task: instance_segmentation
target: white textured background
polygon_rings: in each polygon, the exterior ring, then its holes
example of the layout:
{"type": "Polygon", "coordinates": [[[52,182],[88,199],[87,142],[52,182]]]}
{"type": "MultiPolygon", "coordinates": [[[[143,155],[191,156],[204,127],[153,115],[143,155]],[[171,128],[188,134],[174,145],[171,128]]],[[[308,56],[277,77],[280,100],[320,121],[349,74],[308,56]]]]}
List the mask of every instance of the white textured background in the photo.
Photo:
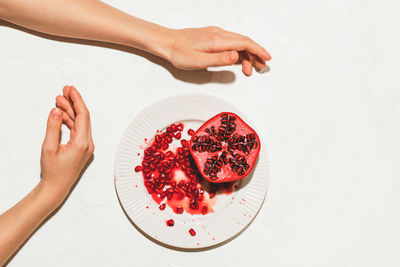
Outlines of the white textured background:
{"type": "Polygon", "coordinates": [[[107,0],[113,5],[142,18],[171,27],[217,25],[249,35],[266,47],[272,53],[271,72],[246,78],[237,66],[218,69],[215,73],[177,71],[158,59],[106,48],[44,39],[6,26],[0,26],[0,212],[4,211],[30,191],[38,181],[40,147],[44,134],[47,115],[63,85],[72,84],[81,90],[91,110],[96,148],[95,159],[62,209],[36,233],[13,260],[9,266],[274,266],[323,266],[334,267],[357,266],[400,266],[400,77],[398,73],[400,61],[400,4],[397,0],[277,1],[268,0],[248,1],[149,1],[107,0]],[[224,98],[247,112],[259,129],[268,147],[271,169],[269,193],[260,214],[246,231],[232,242],[213,250],[196,253],[177,252],[154,244],[139,233],[129,222],[119,206],[113,184],[113,168],[115,151],[121,135],[136,113],[157,99],[177,93],[196,91],[206,92],[224,98]]]}

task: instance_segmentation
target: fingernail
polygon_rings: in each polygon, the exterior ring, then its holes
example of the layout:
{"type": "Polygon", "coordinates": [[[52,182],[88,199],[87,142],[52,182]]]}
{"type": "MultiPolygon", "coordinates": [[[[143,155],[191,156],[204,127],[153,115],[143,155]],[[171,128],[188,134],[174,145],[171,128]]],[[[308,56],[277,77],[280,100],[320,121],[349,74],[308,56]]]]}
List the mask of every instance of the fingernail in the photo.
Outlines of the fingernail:
{"type": "Polygon", "coordinates": [[[60,109],[57,108],[53,110],[52,113],[52,118],[56,120],[57,120],[61,119],[62,115],[62,113],[60,109]]]}
{"type": "Polygon", "coordinates": [[[272,59],[270,58],[272,58],[270,54],[265,50],[266,56],[267,57],[264,59],[268,61],[272,59]]]}

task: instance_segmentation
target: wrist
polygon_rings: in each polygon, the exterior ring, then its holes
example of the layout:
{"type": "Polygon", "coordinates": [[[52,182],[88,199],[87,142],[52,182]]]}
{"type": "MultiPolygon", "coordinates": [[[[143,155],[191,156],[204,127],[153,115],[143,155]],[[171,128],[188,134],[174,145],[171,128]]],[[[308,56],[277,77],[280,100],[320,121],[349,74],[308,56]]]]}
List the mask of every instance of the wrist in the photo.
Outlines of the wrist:
{"type": "Polygon", "coordinates": [[[69,192],[69,188],[66,188],[55,185],[46,181],[42,179],[36,187],[41,198],[43,200],[43,204],[47,206],[51,209],[55,209],[61,204],[68,194],[69,192]]]}
{"type": "Polygon", "coordinates": [[[149,43],[149,52],[163,58],[168,61],[171,61],[171,59],[173,52],[173,47],[176,39],[177,31],[179,30],[161,27],[155,36],[153,41],[149,43]]]}
{"type": "Polygon", "coordinates": [[[170,61],[171,56],[172,52],[172,48],[174,43],[177,30],[164,27],[153,23],[142,21],[141,26],[135,25],[134,31],[130,31],[130,36],[126,44],[126,45],[143,50],[150,53],[170,61]]]}

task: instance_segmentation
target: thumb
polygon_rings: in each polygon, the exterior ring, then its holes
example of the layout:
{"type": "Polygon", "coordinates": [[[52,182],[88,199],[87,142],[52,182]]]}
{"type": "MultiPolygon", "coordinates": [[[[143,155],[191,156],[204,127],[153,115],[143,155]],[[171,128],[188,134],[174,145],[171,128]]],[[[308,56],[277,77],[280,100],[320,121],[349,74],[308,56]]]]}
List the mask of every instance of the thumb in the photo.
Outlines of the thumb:
{"type": "Polygon", "coordinates": [[[211,67],[216,66],[224,66],[231,65],[237,62],[239,58],[239,55],[237,51],[225,51],[227,52],[213,53],[202,53],[199,57],[199,65],[203,68],[211,67]]]}
{"type": "Polygon", "coordinates": [[[62,111],[58,108],[53,108],[50,113],[48,118],[47,125],[46,135],[43,144],[43,146],[46,150],[51,151],[57,151],[60,143],[61,128],[62,122],[62,111]]]}

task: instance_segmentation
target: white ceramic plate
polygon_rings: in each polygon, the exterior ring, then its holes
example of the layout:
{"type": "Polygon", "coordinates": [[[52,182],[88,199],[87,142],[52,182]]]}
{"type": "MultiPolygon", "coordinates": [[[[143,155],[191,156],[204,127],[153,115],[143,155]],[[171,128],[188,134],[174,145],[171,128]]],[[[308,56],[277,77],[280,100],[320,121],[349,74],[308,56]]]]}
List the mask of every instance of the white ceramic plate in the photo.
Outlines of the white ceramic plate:
{"type": "MultiPolygon", "coordinates": [[[[119,144],[115,161],[115,186],[122,207],[133,223],[146,235],[155,241],[174,248],[193,249],[199,249],[217,245],[233,238],[239,234],[255,217],[262,205],[268,188],[268,163],[265,145],[262,140],[261,149],[257,163],[252,173],[242,180],[239,188],[229,195],[222,194],[217,196],[217,201],[213,208],[215,212],[204,215],[176,214],[168,207],[163,211],[159,211],[159,206],[151,197],[144,186],[142,174],[134,171],[134,167],[141,164],[145,139],[154,137],[157,130],[161,130],[173,123],[182,122],[186,125],[182,135],[190,128],[196,130],[200,125],[213,116],[224,111],[234,112],[244,119],[252,128],[257,129],[237,108],[221,99],[209,95],[192,93],[174,96],[163,99],[151,105],[138,114],[128,127],[119,144]],[[165,222],[169,219],[174,219],[175,223],[174,227],[167,227],[165,222]],[[192,236],[187,232],[191,227],[197,232],[196,236],[192,236]]],[[[187,135],[182,137],[188,139],[187,135]]]]}

